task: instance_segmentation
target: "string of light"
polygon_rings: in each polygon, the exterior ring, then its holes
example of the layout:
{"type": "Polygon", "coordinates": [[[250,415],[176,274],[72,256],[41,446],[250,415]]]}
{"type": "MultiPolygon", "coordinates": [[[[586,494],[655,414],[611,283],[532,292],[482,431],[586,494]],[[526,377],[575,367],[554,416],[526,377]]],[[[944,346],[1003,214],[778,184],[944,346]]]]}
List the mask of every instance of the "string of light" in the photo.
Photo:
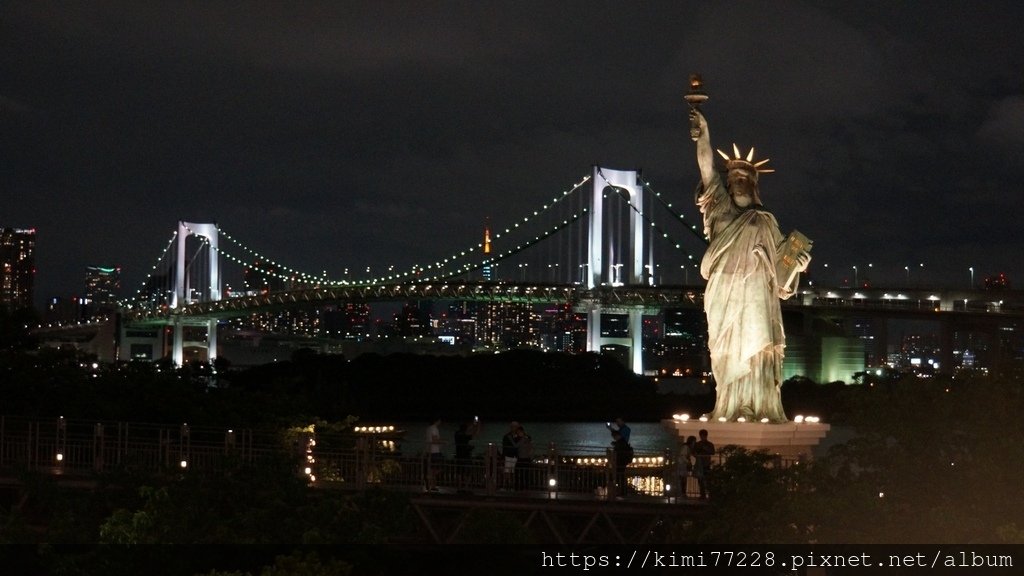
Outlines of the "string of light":
{"type": "MultiPolygon", "coordinates": [[[[634,205],[630,200],[625,198],[621,195],[618,197],[630,208],[639,215],[667,240],[670,245],[682,253],[689,260],[694,260],[693,255],[688,252],[683,246],[672,237],[660,226],[651,218],[641,210],[634,205]]],[[[609,187],[616,189],[618,188],[610,183],[599,170],[599,173],[609,187]]]]}
{"type": "Polygon", "coordinates": [[[521,252],[533,246],[565,228],[573,224],[590,211],[586,208],[582,208],[582,214],[575,214],[570,218],[564,220],[550,229],[536,236],[529,241],[525,243],[509,249],[498,255],[474,265],[467,264],[462,269],[451,271],[441,271],[433,276],[417,279],[418,282],[432,282],[448,280],[470,272],[478,270],[486,266],[496,264],[521,252]]]}
{"type": "Polygon", "coordinates": [[[196,233],[186,226],[189,233],[203,238],[201,246],[205,245],[213,249],[216,253],[245,268],[250,268],[258,271],[265,275],[292,282],[318,286],[328,283],[324,278],[306,274],[268,260],[272,265],[279,266],[294,273],[293,275],[284,275],[272,270],[260,267],[258,263],[266,259],[256,253],[225,233],[218,227],[218,234],[222,234],[244,250],[257,257],[257,261],[253,263],[248,263],[237,257],[209,243],[208,239],[196,233]]]}
{"type": "MultiPolygon", "coordinates": [[[[277,262],[250,248],[218,226],[217,229],[219,235],[232,242],[244,251],[255,258],[257,260],[248,263],[232,257],[232,260],[244,266],[255,268],[264,273],[280,278],[299,282],[318,283],[324,282],[325,280],[323,275],[318,276],[297,270],[286,265],[277,262]],[[282,275],[265,269],[258,268],[257,264],[261,262],[266,262],[271,266],[291,274],[282,275]]],[[[217,253],[224,254],[219,249],[217,253]]],[[[337,282],[340,284],[344,282],[337,282]]]]}
{"type": "Polygon", "coordinates": [[[178,232],[173,231],[171,238],[150,270],[142,281],[139,288],[131,298],[121,301],[123,305],[130,308],[134,302],[140,302],[142,293],[147,287],[157,269],[164,260],[177,238],[178,232]]]}
{"type": "MultiPolygon", "coordinates": [[[[423,270],[443,269],[452,263],[471,255],[484,246],[481,242],[467,248],[426,266],[414,265],[407,271],[385,276],[353,280],[333,280],[326,277],[308,274],[277,262],[250,248],[218,226],[218,232],[259,261],[265,261],[271,266],[291,274],[283,275],[262,268],[258,268],[256,264],[243,262],[235,257],[231,259],[241,265],[256,268],[262,272],[283,279],[318,285],[328,284],[333,286],[350,285],[372,285],[399,282],[410,280],[420,281],[423,270]]],[[[564,191],[539,209],[517,221],[513,225],[494,235],[494,240],[498,240],[551,210],[559,203],[578,190],[592,178],[588,174],[569,189],[564,191]]],[[[479,269],[468,265],[463,268],[468,271],[479,269]]],[[[393,270],[396,266],[387,266],[387,270],[393,270]]]]}
{"type": "Polygon", "coordinates": [[[644,181],[644,188],[651,192],[656,199],[662,204],[671,215],[681,222],[683,222],[694,235],[707,245],[709,242],[708,238],[701,232],[697,225],[691,224],[685,222],[685,216],[681,213],[677,212],[672,208],[672,204],[664,201],[661,197],[660,193],[653,190],[648,182],[644,181]]]}

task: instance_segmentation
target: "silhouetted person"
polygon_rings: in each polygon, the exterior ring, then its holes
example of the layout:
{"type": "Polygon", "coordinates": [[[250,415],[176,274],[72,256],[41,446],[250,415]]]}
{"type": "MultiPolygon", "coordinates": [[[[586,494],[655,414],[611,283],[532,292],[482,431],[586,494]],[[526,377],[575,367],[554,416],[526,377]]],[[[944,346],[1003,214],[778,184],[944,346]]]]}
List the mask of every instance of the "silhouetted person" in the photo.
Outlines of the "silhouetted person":
{"type": "Polygon", "coordinates": [[[512,421],[508,432],[502,437],[502,454],[504,462],[503,474],[505,482],[506,489],[512,489],[513,485],[515,468],[518,460],[518,435],[520,427],[518,422],[512,421]]]}
{"type": "Polygon", "coordinates": [[[442,441],[440,437],[439,427],[441,423],[441,418],[435,418],[426,430],[425,440],[427,445],[426,462],[426,490],[432,492],[437,492],[436,478],[443,464],[443,455],[441,448],[442,441]]]}
{"type": "Polygon", "coordinates": [[[706,481],[710,473],[712,462],[712,458],[716,452],[714,444],[707,440],[708,432],[706,429],[700,429],[699,434],[700,439],[694,444],[694,451],[696,459],[696,464],[694,472],[698,482],[700,497],[705,500],[708,497],[706,485],[706,481]]]}
{"type": "Polygon", "coordinates": [[[533,460],[534,447],[531,436],[527,432],[521,424],[515,437],[517,452],[516,475],[518,486],[526,488],[532,488],[535,483],[533,477],[534,473],[533,460]]]}
{"type": "Polygon", "coordinates": [[[617,432],[621,434],[626,443],[630,443],[631,429],[624,421],[622,417],[617,417],[614,421],[608,424],[608,426],[611,432],[617,432]]]}
{"type": "Polygon", "coordinates": [[[616,498],[621,499],[625,497],[627,492],[627,483],[626,468],[632,462],[634,455],[634,450],[619,431],[612,431],[613,443],[612,441],[615,476],[616,498]]]}
{"type": "Polygon", "coordinates": [[[479,432],[480,424],[478,418],[470,422],[463,422],[456,431],[454,435],[455,451],[455,460],[458,479],[458,486],[459,492],[467,492],[466,488],[471,471],[473,446],[471,442],[479,432]]]}
{"type": "Polygon", "coordinates": [[[695,462],[695,451],[696,437],[691,435],[681,444],[677,455],[676,470],[679,481],[679,492],[681,496],[686,497],[687,493],[688,478],[694,472],[695,462]]]}

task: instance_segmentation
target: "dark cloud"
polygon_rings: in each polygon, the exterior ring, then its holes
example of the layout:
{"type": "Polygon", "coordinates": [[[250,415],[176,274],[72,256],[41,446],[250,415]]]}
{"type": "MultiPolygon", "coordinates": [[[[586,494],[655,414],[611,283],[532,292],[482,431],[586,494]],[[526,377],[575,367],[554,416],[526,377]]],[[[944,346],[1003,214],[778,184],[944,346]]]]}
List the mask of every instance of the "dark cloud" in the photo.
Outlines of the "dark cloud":
{"type": "Polygon", "coordinates": [[[1024,87],[1019,66],[1024,9],[1014,2],[849,3],[785,2],[527,2],[503,3],[306,2],[276,3],[114,1],[83,4],[9,1],[0,10],[0,225],[37,227],[40,296],[79,292],[85,265],[120,263],[131,280],[147,271],[179,219],[214,222],[266,255],[301,269],[338,275],[342,270],[428,262],[477,243],[485,218],[502,227],[548,203],[600,163],[615,168],[641,168],[651,185],[696,221],[691,195],[698,177],[681,98],[689,72],[702,72],[712,99],[705,105],[716,147],[753,146],[779,170],[763,180],[763,196],[785,228],[798,227],[816,239],[813,270],[819,275],[870,263],[880,281],[899,279],[909,263],[927,264],[916,271],[937,284],[958,282],[969,265],[984,273],[1004,271],[1024,283],[1024,244],[1018,232],[1021,163],[1024,159],[1024,87]]]}

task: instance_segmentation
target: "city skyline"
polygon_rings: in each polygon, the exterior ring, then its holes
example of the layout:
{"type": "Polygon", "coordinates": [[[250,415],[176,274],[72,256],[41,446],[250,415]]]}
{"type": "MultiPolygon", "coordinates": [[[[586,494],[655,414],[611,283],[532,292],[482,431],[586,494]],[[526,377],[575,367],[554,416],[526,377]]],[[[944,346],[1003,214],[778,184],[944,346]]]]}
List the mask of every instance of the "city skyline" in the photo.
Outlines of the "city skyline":
{"type": "Polygon", "coordinates": [[[1024,276],[1024,245],[1016,219],[1024,145],[1024,88],[1015,57],[1024,51],[1018,29],[1024,9],[1015,3],[844,6],[795,3],[760,4],[620,3],[525,3],[505,6],[300,3],[241,11],[217,2],[183,10],[172,2],[108,3],[88,7],[15,2],[0,10],[0,190],[6,208],[0,226],[38,230],[36,299],[82,294],[86,266],[120,266],[126,293],[143,278],[179,220],[218,222],[268,256],[309,272],[413,265],[479,242],[486,220],[503,227],[575,184],[595,164],[642,171],[645,178],[694,222],[693,187],[699,179],[682,98],[690,72],[702,72],[711,99],[704,106],[716,147],[753,146],[779,170],[762,181],[762,196],[784,230],[798,228],[816,241],[810,277],[837,283],[851,279],[963,287],[1002,272],[1018,284],[1024,276]]]}

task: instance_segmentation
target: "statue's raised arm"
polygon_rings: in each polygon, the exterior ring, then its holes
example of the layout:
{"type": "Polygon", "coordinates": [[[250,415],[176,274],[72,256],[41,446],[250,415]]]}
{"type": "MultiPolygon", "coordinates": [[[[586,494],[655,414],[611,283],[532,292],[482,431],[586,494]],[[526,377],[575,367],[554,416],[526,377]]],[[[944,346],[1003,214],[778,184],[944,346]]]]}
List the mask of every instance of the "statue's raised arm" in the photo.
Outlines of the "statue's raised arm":
{"type": "Polygon", "coordinates": [[[714,154],[711,146],[707,120],[697,107],[691,107],[689,112],[691,124],[694,128],[693,132],[700,131],[695,140],[696,146],[697,160],[704,188],[708,190],[717,174],[714,164],[714,154]]]}

